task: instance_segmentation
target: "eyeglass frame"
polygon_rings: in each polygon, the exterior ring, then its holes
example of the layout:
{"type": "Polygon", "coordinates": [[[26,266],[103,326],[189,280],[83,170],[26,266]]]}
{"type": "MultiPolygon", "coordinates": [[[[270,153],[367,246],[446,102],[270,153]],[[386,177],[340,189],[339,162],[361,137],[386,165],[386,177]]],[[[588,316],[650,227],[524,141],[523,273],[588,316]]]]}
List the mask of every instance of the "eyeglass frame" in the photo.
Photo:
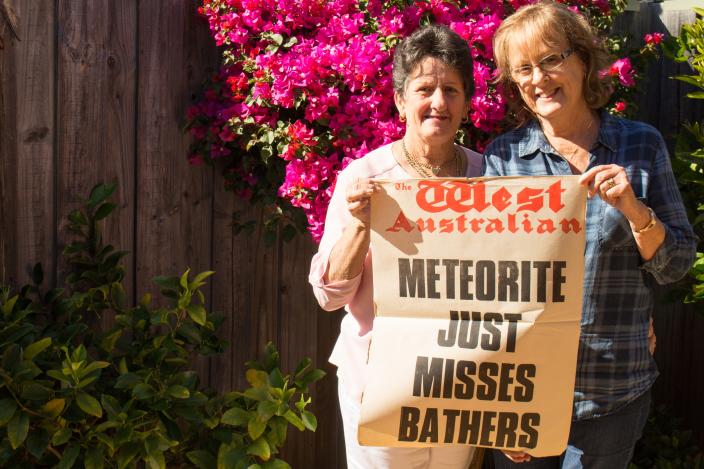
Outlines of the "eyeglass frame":
{"type": "Polygon", "coordinates": [[[571,47],[561,53],[549,54],[535,64],[525,65],[510,70],[511,78],[516,82],[522,81],[532,76],[534,70],[536,66],[545,73],[553,72],[561,67],[565,60],[571,56],[575,51],[571,47]],[[543,62],[547,59],[552,57],[557,57],[560,59],[559,63],[551,68],[547,68],[543,62]],[[521,70],[526,70],[526,75],[521,75],[518,71],[521,70]]]}

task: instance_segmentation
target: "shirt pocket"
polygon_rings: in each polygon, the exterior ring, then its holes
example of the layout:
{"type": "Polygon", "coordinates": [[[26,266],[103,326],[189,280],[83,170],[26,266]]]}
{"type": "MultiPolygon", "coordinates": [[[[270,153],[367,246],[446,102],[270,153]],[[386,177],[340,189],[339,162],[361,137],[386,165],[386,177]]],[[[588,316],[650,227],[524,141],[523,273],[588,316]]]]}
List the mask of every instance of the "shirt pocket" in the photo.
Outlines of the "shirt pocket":
{"type": "Polygon", "coordinates": [[[605,249],[636,249],[637,247],[631,229],[630,224],[625,216],[617,209],[600,200],[599,199],[600,207],[599,245],[605,249]]]}

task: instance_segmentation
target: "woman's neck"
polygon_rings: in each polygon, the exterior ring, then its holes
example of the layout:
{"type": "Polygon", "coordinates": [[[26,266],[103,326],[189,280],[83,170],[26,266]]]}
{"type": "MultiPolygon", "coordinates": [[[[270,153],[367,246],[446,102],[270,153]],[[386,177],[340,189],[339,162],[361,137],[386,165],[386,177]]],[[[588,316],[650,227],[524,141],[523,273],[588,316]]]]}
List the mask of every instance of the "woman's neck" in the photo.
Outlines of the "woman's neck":
{"type": "Polygon", "coordinates": [[[599,117],[597,112],[591,109],[587,109],[586,112],[580,112],[570,118],[550,119],[538,118],[541,127],[548,139],[558,139],[571,141],[577,143],[588,138],[598,135],[599,121],[599,117]]]}
{"type": "Polygon", "coordinates": [[[411,156],[426,164],[440,166],[455,158],[455,147],[453,141],[439,143],[428,142],[421,139],[416,136],[406,134],[403,138],[406,148],[411,156]]]}

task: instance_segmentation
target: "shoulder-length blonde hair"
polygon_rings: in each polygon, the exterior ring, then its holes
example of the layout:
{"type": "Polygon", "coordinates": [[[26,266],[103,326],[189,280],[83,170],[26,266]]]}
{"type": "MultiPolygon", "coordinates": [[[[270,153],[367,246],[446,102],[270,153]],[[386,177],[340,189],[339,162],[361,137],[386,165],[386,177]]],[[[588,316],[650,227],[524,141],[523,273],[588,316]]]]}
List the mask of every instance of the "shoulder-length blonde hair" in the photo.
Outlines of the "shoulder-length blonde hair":
{"type": "Polygon", "coordinates": [[[584,16],[571,10],[563,4],[543,1],[539,3],[524,6],[505,19],[496,32],[493,40],[494,56],[498,71],[496,82],[503,85],[508,94],[508,105],[515,114],[518,127],[536,117],[524,104],[516,84],[512,79],[509,55],[511,48],[523,42],[543,43],[555,47],[564,40],[586,66],[586,73],[583,86],[583,97],[588,106],[593,109],[599,109],[606,104],[613,90],[609,81],[599,76],[599,71],[608,67],[612,60],[603,42],[584,16]]]}

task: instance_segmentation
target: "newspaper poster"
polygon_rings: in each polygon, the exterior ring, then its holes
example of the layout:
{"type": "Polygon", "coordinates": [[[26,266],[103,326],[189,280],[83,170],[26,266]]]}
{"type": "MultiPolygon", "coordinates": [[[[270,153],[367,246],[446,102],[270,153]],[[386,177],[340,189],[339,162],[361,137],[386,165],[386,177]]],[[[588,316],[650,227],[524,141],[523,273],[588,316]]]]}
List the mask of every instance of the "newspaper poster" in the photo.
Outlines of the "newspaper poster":
{"type": "Polygon", "coordinates": [[[384,180],[371,202],[371,238],[376,316],[369,356],[369,382],[363,395],[358,438],[361,445],[404,447],[466,445],[526,451],[535,456],[559,455],[566,448],[571,418],[582,301],[585,230],[586,189],[578,184],[578,176],[548,176],[463,179],[384,180]]]}

